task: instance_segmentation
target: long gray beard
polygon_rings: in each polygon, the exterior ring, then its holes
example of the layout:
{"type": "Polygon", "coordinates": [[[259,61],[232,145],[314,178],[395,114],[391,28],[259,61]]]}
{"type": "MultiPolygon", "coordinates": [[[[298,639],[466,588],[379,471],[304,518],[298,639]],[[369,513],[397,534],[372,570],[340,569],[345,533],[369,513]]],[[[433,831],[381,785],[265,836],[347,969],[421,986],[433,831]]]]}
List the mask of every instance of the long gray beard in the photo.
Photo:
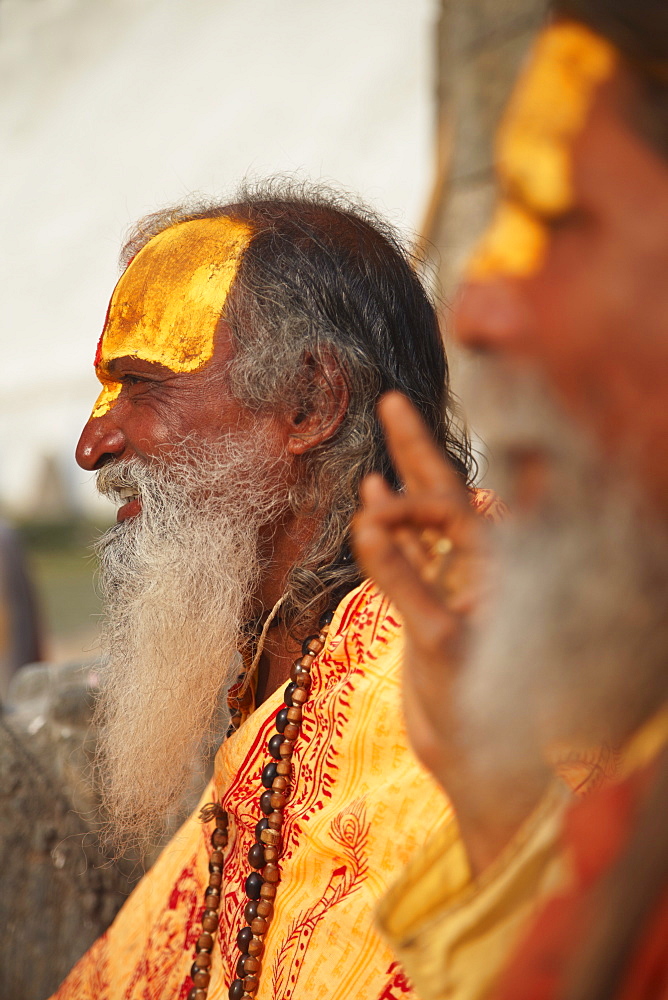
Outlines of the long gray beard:
{"type": "Polygon", "coordinates": [[[169,460],[143,463],[136,459],[106,465],[98,475],[98,490],[117,500],[117,490],[129,486],[141,496],[141,515],[112,527],[96,544],[106,611],[102,643],[107,655],[103,688],[95,713],[100,735],[96,760],[109,841],[122,850],[134,847],[144,854],[165,831],[166,821],[177,809],[193,777],[193,768],[204,750],[226,727],[222,694],[239,671],[238,647],[252,596],[267,560],[261,554],[261,531],[286,505],[277,465],[263,458],[263,441],[235,436],[213,445],[196,445],[190,440],[170,451],[169,460]]]}
{"type": "Polygon", "coordinates": [[[513,516],[497,533],[500,590],[484,615],[460,688],[465,730],[482,768],[515,767],[520,774],[525,756],[558,744],[590,747],[606,742],[619,743],[666,697],[668,640],[668,541],[665,526],[646,506],[622,465],[604,459],[551,400],[549,390],[532,374],[512,375],[488,360],[467,392],[467,404],[478,416],[476,427],[494,449],[492,472],[516,508],[513,516]],[[547,458],[547,487],[543,501],[534,509],[521,511],[520,498],[514,497],[516,458],[521,452],[534,452],[547,458]]]}

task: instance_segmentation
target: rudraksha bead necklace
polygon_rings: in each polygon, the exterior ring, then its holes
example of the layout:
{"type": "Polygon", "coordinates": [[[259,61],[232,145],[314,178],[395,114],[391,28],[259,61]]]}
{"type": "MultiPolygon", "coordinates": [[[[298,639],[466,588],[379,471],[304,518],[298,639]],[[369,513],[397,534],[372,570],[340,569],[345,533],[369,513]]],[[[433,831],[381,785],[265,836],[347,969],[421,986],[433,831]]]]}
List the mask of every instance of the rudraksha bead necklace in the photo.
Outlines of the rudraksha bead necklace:
{"type": "MultiPolygon", "coordinates": [[[[244,913],[246,924],[236,936],[240,954],[236,967],[236,977],[227,990],[230,1000],[253,1000],[258,990],[265,936],[273,915],[275,897],[280,875],[278,863],[282,847],[283,812],[290,793],[293,749],[300,732],[303,708],[308,698],[311,685],[311,666],[324,646],[333,614],[327,611],[321,618],[319,634],[307,637],[302,644],[302,656],[294,662],[284,694],[284,706],[278,713],[275,720],[276,732],[267,743],[268,760],[262,771],[261,780],[263,788],[259,800],[260,818],[255,828],[256,842],[248,852],[248,862],[253,870],[245,880],[246,902],[244,913]]],[[[215,818],[215,827],[211,836],[212,852],[209,859],[209,883],[205,891],[201,933],[195,945],[196,956],[190,973],[193,984],[187,1000],[206,1000],[211,976],[212,955],[219,923],[219,910],[223,893],[223,851],[228,842],[228,816],[219,804],[213,803],[202,809],[201,817],[205,822],[215,818]]]]}

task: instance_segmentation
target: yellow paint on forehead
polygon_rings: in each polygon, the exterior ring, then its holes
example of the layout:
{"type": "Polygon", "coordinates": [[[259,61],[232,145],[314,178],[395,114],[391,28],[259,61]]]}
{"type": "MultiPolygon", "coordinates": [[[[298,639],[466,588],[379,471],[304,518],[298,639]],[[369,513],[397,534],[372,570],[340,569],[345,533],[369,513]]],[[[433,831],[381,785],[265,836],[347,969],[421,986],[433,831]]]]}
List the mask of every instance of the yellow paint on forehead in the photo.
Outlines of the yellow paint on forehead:
{"type": "Polygon", "coordinates": [[[616,48],[584,26],[574,22],[558,22],[543,31],[537,41],[527,66],[520,77],[497,134],[496,172],[505,198],[469,263],[467,276],[478,281],[499,274],[522,277],[536,272],[543,262],[548,242],[547,221],[569,210],[573,203],[572,170],[572,143],[584,127],[597,88],[614,73],[618,58],[616,48]]]}
{"type": "Polygon", "coordinates": [[[122,388],[122,384],[118,382],[108,381],[103,381],[103,388],[96,401],[90,417],[98,417],[102,416],[110,410],[115,403],[119,395],[122,388]]]}
{"type": "Polygon", "coordinates": [[[535,270],[537,263],[544,258],[548,236],[546,228],[536,217],[514,203],[504,200],[498,204],[489,228],[468,262],[467,276],[473,280],[484,280],[495,275],[504,274],[520,277],[531,275],[535,270]]]}
{"type": "Polygon", "coordinates": [[[120,279],[113,293],[96,361],[96,372],[104,387],[91,416],[102,416],[115,404],[122,387],[108,372],[109,363],[114,359],[127,356],[162,365],[176,373],[193,372],[211,360],[214,349],[215,331],[243,254],[254,232],[247,223],[222,217],[193,220],[175,225],[153,237],[137,254],[120,279]]]}

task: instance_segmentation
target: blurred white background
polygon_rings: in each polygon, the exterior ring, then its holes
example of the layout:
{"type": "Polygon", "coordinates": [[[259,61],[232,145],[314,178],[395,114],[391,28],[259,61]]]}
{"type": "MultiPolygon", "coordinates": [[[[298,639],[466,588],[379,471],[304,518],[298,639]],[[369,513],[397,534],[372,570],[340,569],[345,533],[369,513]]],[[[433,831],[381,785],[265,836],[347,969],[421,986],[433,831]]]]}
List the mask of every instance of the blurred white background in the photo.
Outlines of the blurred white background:
{"type": "Polygon", "coordinates": [[[365,198],[409,235],[419,227],[432,177],[435,0],[4,0],[0,4],[0,140],[2,180],[0,287],[0,505],[10,513],[38,517],[50,503],[89,513],[99,512],[90,475],[77,470],[71,454],[97,392],[91,361],[117,274],[117,255],[124,232],[138,216],[192,194],[229,196],[240,179],[287,172],[334,182],[365,198]]]}

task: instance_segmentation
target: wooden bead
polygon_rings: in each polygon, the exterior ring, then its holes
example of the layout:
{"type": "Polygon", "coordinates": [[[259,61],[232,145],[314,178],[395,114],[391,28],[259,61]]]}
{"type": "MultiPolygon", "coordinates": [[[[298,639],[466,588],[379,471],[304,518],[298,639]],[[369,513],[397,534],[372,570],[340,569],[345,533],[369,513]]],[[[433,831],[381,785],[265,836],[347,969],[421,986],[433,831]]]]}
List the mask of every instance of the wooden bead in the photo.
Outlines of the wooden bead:
{"type": "MultiPolygon", "coordinates": [[[[293,711],[297,708],[299,708],[305,704],[308,698],[308,691],[302,687],[298,687],[294,692],[292,697],[293,707],[288,712],[288,717],[290,720],[290,711],[293,711]]],[[[287,738],[290,738],[288,734],[289,725],[289,721],[286,727],[285,734],[287,738]]]]}
{"type": "Polygon", "coordinates": [[[221,896],[220,889],[216,887],[208,886],[205,892],[204,902],[206,907],[210,909],[217,910],[220,905],[221,896]]]}
{"type": "Polygon", "coordinates": [[[202,920],[202,926],[205,932],[214,932],[218,929],[219,918],[217,913],[213,910],[207,910],[202,920]]]}
{"type": "Polygon", "coordinates": [[[214,848],[224,848],[227,844],[228,840],[228,836],[226,832],[215,827],[211,835],[211,843],[214,848]]]}
{"type": "Polygon", "coordinates": [[[255,837],[256,841],[259,841],[261,832],[268,827],[268,821],[264,815],[263,818],[256,824],[255,829],[255,837]]]}
{"type": "Polygon", "coordinates": [[[270,920],[273,915],[273,909],[274,911],[273,903],[269,899],[263,898],[258,902],[257,909],[257,914],[270,920]]]}
{"type": "Polygon", "coordinates": [[[253,872],[246,878],[244,886],[247,897],[251,900],[258,900],[260,897],[260,892],[263,881],[262,877],[257,872],[253,872]]]}
{"type": "Polygon", "coordinates": [[[334,612],[328,609],[321,614],[319,621],[319,630],[326,635],[333,620],[334,616],[334,612]]]}
{"type": "Polygon", "coordinates": [[[222,885],[222,872],[212,872],[209,876],[209,885],[215,887],[220,888],[222,885]]]}
{"type": "Polygon", "coordinates": [[[278,733],[282,734],[284,730],[285,726],[287,722],[287,708],[283,707],[277,714],[275,721],[275,726],[278,733]]]}
{"type": "Polygon", "coordinates": [[[260,917],[256,917],[251,924],[251,929],[255,935],[264,935],[269,925],[267,919],[260,917]]]}
{"type": "Polygon", "coordinates": [[[280,810],[284,808],[287,801],[287,798],[285,794],[281,792],[272,792],[271,799],[271,804],[274,810],[280,810]]]}
{"type": "Polygon", "coordinates": [[[252,868],[259,869],[263,867],[265,863],[265,859],[264,850],[261,844],[255,844],[250,849],[248,853],[248,861],[252,868]]]}
{"type": "Polygon", "coordinates": [[[265,863],[272,863],[278,861],[278,850],[276,847],[266,846],[265,849],[265,863]]]}
{"type": "Polygon", "coordinates": [[[224,811],[216,815],[216,827],[222,829],[227,830],[229,821],[227,812],[224,811]]]}
{"type": "Polygon", "coordinates": [[[248,945],[248,954],[258,958],[264,952],[264,943],[262,939],[255,934],[248,945]]]}
{"type": "Polygon", "coordinates": [[[304,674],[308,675],[308,668],[302,664],[302,661],[296,660],[293,664],[291,668],[290,677],[292,681],[296,684],[300,676],[304,674]]]}
{"type": "Polygon", "coordinates": [[[213,936],[209,933],[204,932],[200,935],[196,943],[196,952],[206,951],[209,952],[213,949],[214,941],[213,936]]]}
{"type": "MultiPolygon", "coordinates": [[[[294,742],[293,738],[286,738],[282,744],[280,750],[281,758],[285,760],[291,758],[294,746],[294,742]]],[[[288,724],[290,725],[294,728],[293,724],[288,724]]]]}
{"type": "Polygon", "coordinates": [[[291,762],[282,760],[277,764],[277,774],[284,776],[290,776],[291,772],[291,762]]]}
{"type": "Polygon", "coordinates": [[[273,781],[272,786],[272,791],[279,792],[286,792],[288,787],[289,782],[287,778],[283,776],[276,776],[273,781]]]}
{"type": "MultiPolygon", "coordinates": [[[[295,740],[299,734],[299,726],[293,723],[288,723],[285,730],[286,742],[295,740]]],[[[281,748],[281,754],[283,757],[283,746],[286,744],[283,744],[281,748]]]]}
{"type": "Polygon", "coordinates": [[[318,635],[313,635],[305,638],[302,648],[305,655],[308,651],[317,656],[321,651],[324,644],[318,635]]]}
{"type": "Polygon", "coordinates": [[[268,820],[269,828],[279,832],[281,831],[283,823],[283,816],[281,812],[276,810],[271,812],[267,818],[268,820]]]}
{"type": "Polygon", "coordinates": [[[211,955],[207,952],[203,951],[198,954],[195,960],[194,965],[199,968],[210,968],[212,961],[211,955]]]}
{"type": "Polygon", "coordinates": [[[252,995],[256,993],[258,989],[259,985],[259,979],[254,976],[249,976],[244,979],[244,988],[248,994],[252,995]]]}
{"type": "Polygon", "coordinates": [[[242,927],[237,934],[237,945],[240,950],[244,954],[248,952],[248,946],[252,938],[252,932],[250,927],[242,927]]]}
{"type": "Polygon", "coordinates": [[[215,870],[218,868],[222,869],[224,862],[224,855],[222,851],[215,851],[210,855],[209,862],[209,871],[215,870]]]}
{"type": "Polygon", "coordinates": [[[260,893],[261,898],[268,900],[273,901],[276,895],[276,887],[274,884],[264,881],[260,893]]]}
{"type": "Polygon", "coordinates": [[[208,970],[202,969],[193,969],[191,972],[191,977],[195,986],[201,988],[207,988],[210,982],[210,974],[208,970]]]}
{"type": "Polygon", "coordinates": [[[258,958],[249,955],[243,957],[243,961],[244,975],[248,975],[258,973],[261,967],[261,964],[258,958]]]}
{"type": "MultiPolygon", "coordinates": [[[[261,783],[266,788],[271,788],[272,782],[277,773],[277,763],[272,762],[264,766],[261,775],[261,783]]],[[[276,745],[280,747],[280,743],[284,737],[276,735],[280,742],[276,745]]]]}
{"type": "Polygon", "coordinates": [[[303,715],[301,707],[291,707],[288,711],[288,716],[289,722],[297,724],[301,723],[303,715]]]}
{"type": "Polygon", "coordinates": [[[277,864],[273,863],[267,863],[263,870],[263,877],[266,882],[274,884],[278,882],[280,878],[280,872],[277,864]]]}
{"type": "Polygon", "coordinates": [[[262,843],[268,846],[275,847],[279,846],[281,841],[280,834],[275,830],[271,829],[267,829],[261,832],[261,839],[262,843]]]}
{"type": "MultiPolygon", "coordinates": [[[[312,680],[311,675],[305,672],[299,675],[298,675],[295,682],[298,688],[306,691],[310,690],[312,684],[312,680]]],[[[293,692],[293,703],[295,700],[293,692]]]]}
{"type": "Polygon", "coordinates": [[[206,1000],[207,994],[206,990],[197,987],[193,987],[187,995],[187,1000],[206,1000]]]}
{"type": "Polygon", "coordinates": [[[242,1000],[246,996],[242,980],[237,978],[232,983],[229,988],[228,993],[229,1000],[242,1000]]]}

